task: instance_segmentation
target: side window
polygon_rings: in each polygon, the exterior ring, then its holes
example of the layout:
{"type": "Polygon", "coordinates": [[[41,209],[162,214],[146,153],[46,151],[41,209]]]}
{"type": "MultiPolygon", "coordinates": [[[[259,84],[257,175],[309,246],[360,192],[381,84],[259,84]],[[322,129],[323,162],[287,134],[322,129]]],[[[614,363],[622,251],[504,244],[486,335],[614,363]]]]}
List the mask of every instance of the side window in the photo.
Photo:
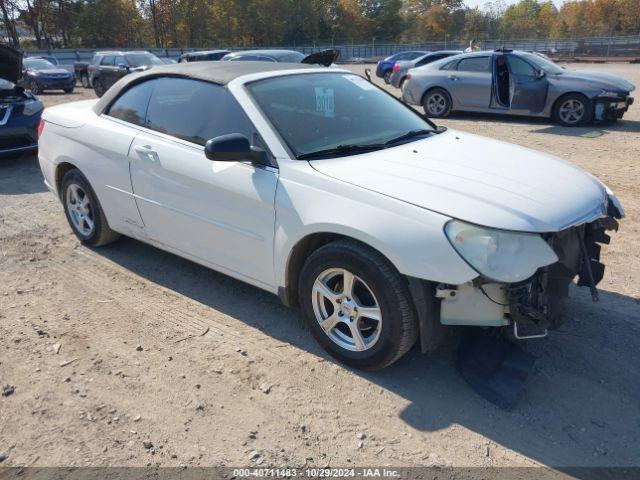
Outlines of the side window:
{"type": "Polygon", "coordinates": [[[118,56],[116,57],[115,58],[115,66],[124,65],[128,65],[128,64],[124,56],[118,56]]]}
{"type": "Polygon", "coordinates": [[[471,57],[462,59],[458,64],[457,71],[477,72],[490,72],[490,57],[486,56],[479,57],[471,57]]]}
{"type": "Polygon", "coordinates": [[[114,64],[115,57],[113,56],[105,56],[102,58],[101,65],[106,66],[113,66],[114,64]]]}
{"type": "Polygon", "coordinates": [[[439,69],[442,70],[456,70],[458,60],[453,60],[453,61],[446,63],[439,69]]]}
{"type": "Polygon", "coordinates": [[[233,133],[240,133],[252,140],[255,130],[251,122],[235,99],[227,89],[221,86],[201,81],[175,78],[161,78],[156,81],[147,112],[147,127],[154,130],[198,144],[203,146],[209,139],[222,135],[233,133]]]}
{"type": "Polygon", "coordinates": [[[98,65],[100,64],[103,57],[102,55],[95,55],[93,59],[92,60],[92,64],[94,65],[98,65]]]}
{"type": "Polygon", "coordinates": [[[536,72],[534,68],[528,63],[522,59],[514,55],[507,55],[506,57],[508,66],[510,73],[517,75],[522,75],[534,77],[536,76],[536,72]]]}
{"type": "Polygon", "coordinates": [[[417,62],[416,66],[420,66],[428,64],[434,62],[443,58],[445,58],[445,56],[441,55],[431,55],[417,62]]]}
{"type": "Polygon", "coordinates": [[[147,109],[155,81],[154,79],[146,82],[136,85],[124,92],[109,108],[106,115],[140,126],[145,126],[145,118],[147,109]]]}

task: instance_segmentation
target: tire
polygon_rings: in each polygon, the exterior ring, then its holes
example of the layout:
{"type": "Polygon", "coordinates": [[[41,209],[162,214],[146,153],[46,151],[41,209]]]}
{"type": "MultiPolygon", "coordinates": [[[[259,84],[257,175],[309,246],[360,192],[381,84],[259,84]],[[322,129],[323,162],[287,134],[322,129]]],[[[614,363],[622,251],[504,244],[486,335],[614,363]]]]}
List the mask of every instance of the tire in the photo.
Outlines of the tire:
{"type": "Polygon", "coordinates": [[[88,74],[84,73],[82,75],[81,73],[80,81],[83,88],[87,89],[91,87],[89,80],[88,74]]]}
{"type": "Polygon", "coordinates": [[[452,101],[448,92],[441,88],[433,88],[425,93],[422,103],[423,108],[428,118],[445,118],[450,114],[452,107],[452,101]]]}
{"type": "Polygon", "coordinates": [[[106,91],[103,81],[101,78],[94,78],[93,83],[94,90],[96,94],[98,97],[102,97],[106,91]]]}
{"type": "Polygon", "coordinates": [[[38,95],[42,93],[42,91],[39,86],[36,80],[32,79],[29,82],[29,89],[34,95],[38,95]]]}
{"type": "Polygon", "coordinates": [[[592,103],[585,95],[575,93],[566,95],[557,100],[553,112],[553,118],[555,122],[563,126],[572,127],[582,126],[590,123],[593,119],[594,112],[592,103]]]}
{"type": "Polygon", "coordinates": [[[64,175],[61,186],[61,199],[68,222],[76,237],[85,245],[96,247],[106,245],[115,241],[119,238],[119,234],[110,229],[103,211],[94,191],[88,181],[78,169],[72,169],[64,175]],[[83,203],[84,198],[88,199],[86,204],[83,203]]]}
{"type": "Polygon", "coordinates": [[[65,94],[69,94],[73,93],[74,89],[75,88],[66,88],[68,89],[63,89],[63,90],[65,94]]]}
{"type": "Polygon", "coordinates": [[[358,242],[351,240],[338,240],[316,250],[307,260],[300,274],[298,296],[300,305],[313,335],[318,342],[327,352],[340,361],[355,368],[366,370],[378,370],[398,361],[414,344],[418,335],[417,316],[407,284],[392,264],[378,252],[358,242]],[[353,289],[344,290],[345,278],[350,272],[353,276],[353,289]],[[319,322],[328,320],[325,324],[326,332],[319,322]],[[370,317],[363,313],[368,306],[370,317]]]}
{"type": "Polygon", "coordinates": [[[400,81],[398,87],[402,92],[403,90],[403,88],[406,81],[406,77],[403,77],[400,81]]]}
{"type": "Polygon", "coordinates": [[[388,70],[384,73],[383,77],[385,84],[390,84],[391,82],[391,80],[392,70],[388,70]]]}

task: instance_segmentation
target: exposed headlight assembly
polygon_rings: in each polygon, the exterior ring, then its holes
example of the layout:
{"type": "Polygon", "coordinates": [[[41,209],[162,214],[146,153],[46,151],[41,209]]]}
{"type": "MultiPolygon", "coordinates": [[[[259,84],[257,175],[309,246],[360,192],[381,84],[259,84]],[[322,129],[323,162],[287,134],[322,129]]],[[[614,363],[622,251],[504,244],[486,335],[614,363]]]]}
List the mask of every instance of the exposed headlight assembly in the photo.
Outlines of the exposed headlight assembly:
{"type": "Polygon", "coordinates": [[[28,100],[23,105],[23,115],[31,116],[43,110],[44,106],[42,101],[38,100],[28,100]]]}
{"type": "Polygon", "coordinates": [[[612,91],[602,90],[598,97],[603,98],[619,98],[624,96],[624,94],[617,92],[612,91]]]}
{"type": "Polygon", "coordinates": [[[538,234],[520,233],[481,227],[456,220],[452,220],[445,227],[445,233],[457,253],[479,273],[490,280],[507,283],[512,283],[525,280],[530,277],[540,268],[558,262],[558,257],[549,245],[538,234]]]}

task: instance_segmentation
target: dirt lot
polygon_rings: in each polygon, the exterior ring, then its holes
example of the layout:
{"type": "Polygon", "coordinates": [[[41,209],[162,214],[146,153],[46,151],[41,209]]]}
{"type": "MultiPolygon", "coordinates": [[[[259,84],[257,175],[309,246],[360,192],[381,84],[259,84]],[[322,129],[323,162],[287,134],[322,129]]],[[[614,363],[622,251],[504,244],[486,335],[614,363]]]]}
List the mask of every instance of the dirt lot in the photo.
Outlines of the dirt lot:
{"type": "MultiPolygon", "coordinates": [[[[555,154],[589,170],[616,191],[629,215],[603,255],[608,267],[599,304],[592,304],[588,292],[573,290],[572,319],[549,338],[526,345],[539,359],[520,405],[506,413],[476,395],[455,372],[451,344],[429,358],[414,351],[386,371],[365,375],[333,363],[310,338],[297,313],[282,307],[276,297],[129,238],[97,251],[82,247],[72,235],[57,200],[46,191],[34,157],[0,161],[0,386],[15,386],[13,394],[0,397],[0,450],[6,457],[3,466],[285,465],[294,466],[436,465],[447,466],[639,466],[640,451],[640,201],[640,103],[618,125],[572,129],[555,126],[546,121],[459,114],[440,123],[555,154]],[[595,131],[603,135],[594,138],[584,135],[595,131]]],[[[590,68],[617,73],[640,86],[640,65],[595,65],[590,68]]],[[[92,93],[79,89],[72,95],[42,95],[47,105],[92,97],[92,93]]]]}

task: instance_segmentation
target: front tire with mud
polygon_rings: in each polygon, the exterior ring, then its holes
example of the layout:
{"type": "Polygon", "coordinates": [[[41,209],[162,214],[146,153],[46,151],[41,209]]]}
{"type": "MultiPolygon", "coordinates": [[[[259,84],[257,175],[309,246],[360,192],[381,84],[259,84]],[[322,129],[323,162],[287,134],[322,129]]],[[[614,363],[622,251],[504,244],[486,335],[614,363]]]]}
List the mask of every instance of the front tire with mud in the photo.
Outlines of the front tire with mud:
{"type": "Polygon", "coordinates": [[[378,370],[398,361],[414,344],[418,335],[417,316],[406,281],[390,262],[378,252],[354,240],[345,239],[330,243],[316,250],[307,260],[300,274],[298,295],[299,303],[314,337],[326,351],[340,361],[353,367],[365,370],[378,370]]]}

